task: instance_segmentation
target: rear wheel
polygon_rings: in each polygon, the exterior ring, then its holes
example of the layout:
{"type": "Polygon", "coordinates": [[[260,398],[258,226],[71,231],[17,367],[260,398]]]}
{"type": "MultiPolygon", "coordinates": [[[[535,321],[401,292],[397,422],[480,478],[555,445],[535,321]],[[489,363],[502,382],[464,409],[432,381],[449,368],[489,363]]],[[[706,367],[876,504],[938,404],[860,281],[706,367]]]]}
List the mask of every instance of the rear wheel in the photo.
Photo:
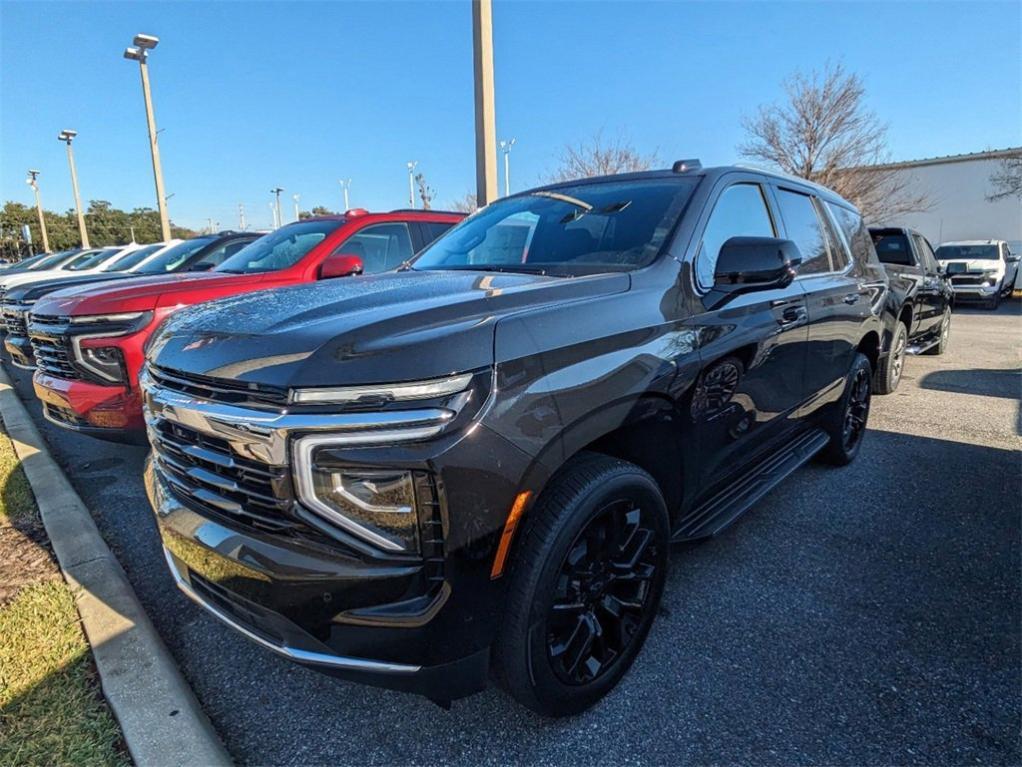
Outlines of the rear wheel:
{"type": "Polygon", "coordinates": [[[669,518],[662,495],[655,481],[641,467],[597,454],[584,454],[570,461],[544,492],[533,513],[512,577],[504,623],[494,649],[495,668],[500,684],[523,705],[546,716],[565,716],[585,710],[606,695],[627,671],[643,645],[659,605],[665,580],[669,542],[669,518]]]}
{"type": "Polygon", "coordinates": [[[861,353],[857,353],[847,377],[845,388],[842,398],[823,424],[825,430],[831,439],[820,454],[822,459],[834,465],[846,465],[856,458],[865,435],[870,408],[872,391],[871,387],[872,371],[869,360],[861,353]]]}
{"type": "Polygon", "coordinates": [[[894,392],[897,388],[903,372],[907,349],[908,332],[904,323],[898,322],[892,335],[890,350],[889,354],[879,364],[874,379],[874,386],[877,394],[888,394],[894,392]]]}
{"type": "Polygon", "coordinates": [[[938,342],[929,348],[925,353],[932,355],[941,355],[946,352],[949,344],[952,315],[951,309],[947,308],[942,319],[940,329],[940,336],[938,342]]]}

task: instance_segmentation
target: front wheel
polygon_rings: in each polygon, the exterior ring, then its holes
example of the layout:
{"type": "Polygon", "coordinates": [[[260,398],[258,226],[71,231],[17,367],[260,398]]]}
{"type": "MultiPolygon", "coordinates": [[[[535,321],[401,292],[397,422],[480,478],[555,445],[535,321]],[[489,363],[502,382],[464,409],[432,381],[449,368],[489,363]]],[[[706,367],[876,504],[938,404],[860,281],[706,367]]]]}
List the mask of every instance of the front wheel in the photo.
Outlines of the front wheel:
{"type": "Polygon", "coordinates": [[[862,353],[857,353],[848,374],[844,392],[841,399],[823,424],[824,429],[831,439],[821,452],[821,458],[832,465],[846,465],[855,459],[860,449],[865,433],[870,409],[872,390],[871,384],[872,370],[869,360],[862,353]]]}
{"type": "Polygon", "coordinates": [[[665,581],[669,543],[669,517],[663,497],[653,477],[631,463],[595,454],[584,454],[569,461],[544,492],[532,514],[513,573],[503,627],[494,647],[494,666],[499,683],[520,703],[545,716],[564,716],[584,711],[606,695],[627,671],[643,645],[659,605],[665,581]]]}

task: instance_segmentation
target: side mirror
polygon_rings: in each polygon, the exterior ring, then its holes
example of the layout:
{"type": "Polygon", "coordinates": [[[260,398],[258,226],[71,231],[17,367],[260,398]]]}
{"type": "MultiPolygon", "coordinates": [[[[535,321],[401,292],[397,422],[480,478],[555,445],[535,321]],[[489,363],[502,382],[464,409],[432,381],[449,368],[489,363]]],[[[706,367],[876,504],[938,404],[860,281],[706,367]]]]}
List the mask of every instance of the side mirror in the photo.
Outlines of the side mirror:
{"type": "Polygon", "coordinates": [[[1006,257],[1006,263],[1019,263],[1020,259],[1019,255],[1009,253],[1006,257]]]}
{"type": "Polygon", "coordinates": [[[334,253],[327,257],[320,267],[319,278],[324,279],[352,276],[362,274],[364,266],[361,258],[355,255],[340,253],[334,253]]]}
{"type": "Polygon", "coordinates": [[[732,237],[721,247],[716,264],[714,279],[714,292],[728,296],[763,290],[787,287],[795,277],[798,266],[803,260],[796,244],[789,240],[765,237],[732,237]]]}

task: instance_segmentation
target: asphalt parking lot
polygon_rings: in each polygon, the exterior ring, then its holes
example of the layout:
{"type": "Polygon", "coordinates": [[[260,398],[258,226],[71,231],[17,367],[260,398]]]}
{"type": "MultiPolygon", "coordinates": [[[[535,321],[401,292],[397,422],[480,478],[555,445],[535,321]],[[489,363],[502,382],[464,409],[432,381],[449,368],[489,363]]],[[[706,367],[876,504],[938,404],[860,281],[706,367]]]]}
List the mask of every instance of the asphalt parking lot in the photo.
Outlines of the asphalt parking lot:
{"type": "Polygon", "coordinates": [[[284,662],[216,623],[176,591],[166,570],[140,479],[144,451],[82,438],[43,423],[26,373],[8,366],[21,395],[127,571],[132,584],[236,760],[256,764],[579,764],[604,763],[882,764],[1019,764],[1022,713],[1020,639],[1020,522],[1022,515],[1022,314],[1017,300],[994,312],[966,309],[955,314],[949,355],[910,358],[899,392],[874,400],[870,434],[857,463],[843,469],[809,465],[719,539],[676,551],[662,611],[643,653],[619,689],[593,710],[572,720],[547,721],[528,713],[495,690],[455,703],[449,713],[420,698],[338,682],[284,662]]]}

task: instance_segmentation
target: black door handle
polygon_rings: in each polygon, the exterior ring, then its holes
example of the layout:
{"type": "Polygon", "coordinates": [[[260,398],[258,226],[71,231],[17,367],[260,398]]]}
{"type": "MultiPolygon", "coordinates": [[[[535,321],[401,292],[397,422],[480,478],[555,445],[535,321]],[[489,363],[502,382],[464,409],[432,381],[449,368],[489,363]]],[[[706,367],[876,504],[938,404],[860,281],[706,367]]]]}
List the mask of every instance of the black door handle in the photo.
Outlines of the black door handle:
{"type": "Polygon", "coordinates": [[[860,297],[858,293],[851,293],[844,296],[843,302],[850,305],[854,304],[858,302],[860,297]]]}
{"type": "Polygon", "coordinates": [[[806,319],[807,315],[806,309],[801,306],[793,306],[784,310],[780,323],[782,326],[801,322],[802,320],[806,319]]]}

